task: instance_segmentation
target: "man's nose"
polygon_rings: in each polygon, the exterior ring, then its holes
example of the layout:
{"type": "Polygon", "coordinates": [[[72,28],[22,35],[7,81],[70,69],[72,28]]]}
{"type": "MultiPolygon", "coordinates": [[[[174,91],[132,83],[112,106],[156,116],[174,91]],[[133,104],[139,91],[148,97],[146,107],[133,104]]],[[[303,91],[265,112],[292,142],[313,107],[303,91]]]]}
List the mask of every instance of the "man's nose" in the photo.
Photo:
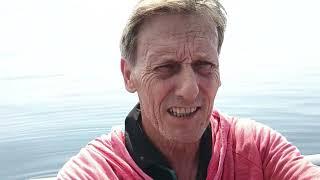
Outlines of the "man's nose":
{"type": "Polygon", "coordinates": [[[183,67],[180,72],[176,83],[176,95],[186,101],[192,103],[197,97],[199,93],[199,90],[197,77],[195,73],[190,65],[186,65],[188,66],[183,67]]]}

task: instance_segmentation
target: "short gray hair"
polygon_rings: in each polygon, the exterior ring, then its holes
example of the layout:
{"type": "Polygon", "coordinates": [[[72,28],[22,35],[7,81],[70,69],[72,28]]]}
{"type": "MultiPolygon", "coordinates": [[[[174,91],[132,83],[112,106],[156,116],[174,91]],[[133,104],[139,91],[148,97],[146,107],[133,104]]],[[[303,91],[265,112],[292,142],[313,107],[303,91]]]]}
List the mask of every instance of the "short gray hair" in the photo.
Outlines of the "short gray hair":
{"type": "Polygon", "coordinates": [[[137,36],[140,28],[146,19],[150,18],[156,15],[172,14],[201,15],[207,16],[211,20],[215,22],[217,26],[218,38],[218,50],[219,54],[223,41],[224,37],[224,33],[226,26],[226,14],[225,10],[219,1],[220,0],[140,0],[136,6],[125,27],[122,34],[120,45],[121,56],[127,60],[133,65],[135,65],[136,61],[137,36]]]}

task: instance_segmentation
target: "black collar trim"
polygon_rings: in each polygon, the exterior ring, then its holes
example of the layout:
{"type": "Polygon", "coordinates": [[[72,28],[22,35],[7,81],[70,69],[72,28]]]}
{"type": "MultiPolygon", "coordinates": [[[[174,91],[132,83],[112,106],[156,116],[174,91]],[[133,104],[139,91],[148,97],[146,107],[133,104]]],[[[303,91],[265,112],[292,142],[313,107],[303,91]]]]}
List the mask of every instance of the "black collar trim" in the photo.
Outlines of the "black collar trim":
{"type": "MultiPolygon", "coordinates": [[[[140,108],[140,104],[137,104],[131,111],[128,115],[125,120],[125,141],[126,147],[129,153],[138,166],[146,173],[150,176],[155,179],[176,179],[175,172],[171,168],[168,162],[164,156],[152,143],[142,129],[140,108]]],[[[199,159],[199,163],[197,175],[197,179],[206,179],[207,172],[207,168],[211,158],[212,148],[212,136],[210,124],[201,138],[200,146],[199,159]]]]}

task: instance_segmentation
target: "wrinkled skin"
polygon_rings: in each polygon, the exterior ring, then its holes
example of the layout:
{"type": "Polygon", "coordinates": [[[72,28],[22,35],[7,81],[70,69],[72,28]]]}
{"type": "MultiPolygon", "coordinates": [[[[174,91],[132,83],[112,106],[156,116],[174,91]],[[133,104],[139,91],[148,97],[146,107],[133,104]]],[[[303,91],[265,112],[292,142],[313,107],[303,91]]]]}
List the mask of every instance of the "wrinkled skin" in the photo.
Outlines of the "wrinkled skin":
{"type": "Polygon", "coordinates": [[[145,22],[139,31],[138,38],[138,43],[136,55],[136,63],[134,66],[124,59],[121,62],[121,68],[125,82],[126,89],[131,92],[137,92],[141,106],[143,128],[151,140],[160,148],[162,142],[171,142],[171,144],[195,143],[199,141],[209,123],[209,119],[211,114],[216,94],[220,84],[219,67],[217,47],[218,45],[218,35],[215,26],[213,22],[208,23],[204,18],[199,16],[167,15],[153,17],[145,22]],[[189,108],[197,108],[197,111],[190,116],[184,117],[176,117],[169,113],[170,109],[174,107],[189,108]]]}

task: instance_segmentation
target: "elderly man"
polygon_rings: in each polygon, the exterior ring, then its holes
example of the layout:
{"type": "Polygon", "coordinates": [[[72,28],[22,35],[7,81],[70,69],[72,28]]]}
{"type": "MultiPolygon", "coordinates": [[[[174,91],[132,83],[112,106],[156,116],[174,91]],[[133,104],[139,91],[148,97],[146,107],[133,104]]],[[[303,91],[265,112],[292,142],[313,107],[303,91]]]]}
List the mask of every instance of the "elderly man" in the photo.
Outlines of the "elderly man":
{"type": "Polygon", "coordinates": [[[222,114],[213,108],[216,94],[220,85],[219,64],[219,54],[222,43],[226,20],[223,8],[220,3],[215,0],[142,0],[138,4],[123,33],[121,43],[121,68],[126,89],[132,93],[137,92],[140,101],[127,116],[124,129],[114,129],[110,134],[102,136],[89,143],[80,153],[67,162],[58,175],[58,179],[176,179],[184,180],[195,179],[244,179],[320,179],[320,170],[303,158],[296,147],[287,142],[285,138],[268,127],[250,120],[239,120],[222,114]]]}

